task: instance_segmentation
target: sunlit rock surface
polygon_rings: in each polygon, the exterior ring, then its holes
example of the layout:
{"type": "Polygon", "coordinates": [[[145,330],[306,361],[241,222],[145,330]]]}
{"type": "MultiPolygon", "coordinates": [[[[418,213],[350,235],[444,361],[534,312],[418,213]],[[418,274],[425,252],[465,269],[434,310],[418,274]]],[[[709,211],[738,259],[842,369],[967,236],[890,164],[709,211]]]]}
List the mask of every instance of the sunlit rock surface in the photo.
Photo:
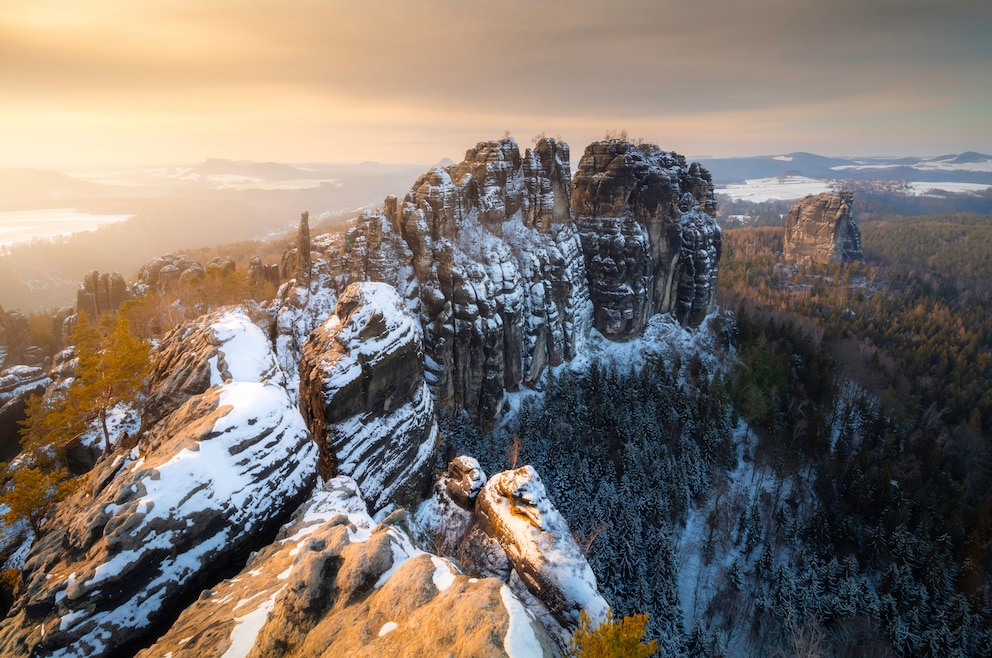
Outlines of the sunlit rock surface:
{"type": "Polygon", "coordinates": [[[843,191],[806,196],[787,213],[785,221],[784,254],[788,260],[825,264],[830,263],[864,262],[860,233],[851,211],[853,191],[843,191]]]}
{"type": "Polygon", "coordinates": [[[550,643],[542,628],[504,584],[495,579],[480,579],[463,576],[450,561],[419,550],[409,537],[406,512],[395,512],[377,526],[368,515],[355,482],[348,477],[333,478],[295,513],[293,520],[281,530],[274,543],[254,556],[241,573],[205,592],[153,646],[139,654],[144,658],[186,654],[200,657],[293,655],[302,657],[371,656],[514,656],[520,658],[551,655],[550,643]]]}

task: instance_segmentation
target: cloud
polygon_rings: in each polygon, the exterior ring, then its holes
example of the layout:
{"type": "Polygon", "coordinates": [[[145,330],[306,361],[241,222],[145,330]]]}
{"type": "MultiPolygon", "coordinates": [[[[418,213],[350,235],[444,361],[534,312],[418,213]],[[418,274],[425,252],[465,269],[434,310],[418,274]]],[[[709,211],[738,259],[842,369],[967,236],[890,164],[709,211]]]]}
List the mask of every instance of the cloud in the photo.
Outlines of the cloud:
{"type": "MultiPolygon", "coordinates": [[[[618,2],[540,0],[489,2],[374,0],[358,3],[335,0],[148,0],[138,3],[115,0],[8,0],[0,17],[0,84],[6,97],[0,108],[0,120],[16,119],[36,131],[56,120],[52,106],[69,115],[121,116],[124,124],[143,125],[145,130],[187,128],[192,136],[222,125],[277,132],[282,121],[335,132],[322,117],[367,128],[371,116],[392,135],[407,130],[437,135],[446,124],[480,130],[494,124],[541,125],[555,133],[555,124],[612,123],[607,127],[697,124],[696,116],[740,121],[740,132],[780,129],[783,137],[844,115],[853,136],[867,110],[917,115],[918,126],[950,134],[937,117],[925,118],[931,98],[940,95],[957,115],[969,117],[992,102],[992,42],[985,33],[992,20],[992,4],[979,2],[907,0],[788,2],[781,0],[625,0],[618,2]],[[807,118],[796,120],[798,106],[807,118]]],[[[723,124],[713,123],[713,133],[724,133],[723,124]]],[[[879,121],[866,121],[877,132],[879,121]]]]}

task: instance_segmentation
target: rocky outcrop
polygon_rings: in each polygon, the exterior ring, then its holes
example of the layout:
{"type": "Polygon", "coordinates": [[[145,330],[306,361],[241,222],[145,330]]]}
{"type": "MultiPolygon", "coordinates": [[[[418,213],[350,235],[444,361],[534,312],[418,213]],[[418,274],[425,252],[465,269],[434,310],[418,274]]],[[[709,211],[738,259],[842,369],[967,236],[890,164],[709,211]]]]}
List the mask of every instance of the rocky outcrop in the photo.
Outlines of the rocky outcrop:
{"type": "Polygon", "coordinates": [[[540,478],[531,465],[500,473],[490,478],[479,494],[476,504],[476,516],[481,530],[498,542],[506,554],[515,571],[531,593],[567,628],[576,628],[579,623],[579,612],[584,611],[595,621],[604,620],[608,605],[598,591],[595,577],[580,549],[572,538],[567,523],[550,501],[540,478]]]}
{"type": "Polygon", "coordinates": [[[572,209],[580,232],[596,328],[610,339],[624,339],[639,336],[649,317],[657,313],[671,313],[683,324],[698,324],[715,302],[718,263],[721,253],[721,232],[713,216],[716,207],[711,175],[696,163],[688,164],[683,156],[665,152],[653,145],[638,145],[614,138],[589,145],[580,161],[573,182],[572,209]]]}
{"type": "Polygon", "coordinates": [[[853,218],[851,210],[853,198],[851,190],[806,196],[789,211],[785,220],[784,257],[793,261],[825,264],[830,263],[864,262],[859,228],[853,218]]]}
{"type": "Polygon", "coordinates": [[[0,372],[0,461],[7,462],[20,452],[20,421],[25,418],[25,410],[28,398],[35,395],[43,395],[51,380],[41,367],[16,366],[0,372]]]}
{"type": "MultiPolygon", "coordinates": [[[[512,139],[477,144],[461,164],[432,170],[420,178],[402,201],[388,197],[383,210],[364,213],[342,237],[322,236],[313,241],[312,285],[285,286],[280,292],[278,325],[283,354],[293,354],[301,326],[313,325],[314,313],[306,317],[304,301],[318,298],[324,281],[339,294],[350,282],[380,281],[393,285],[423,326],[426,378],[442,415],[465,409],[475,418],[488,419],[501,412],[504,392],[525,385],[537,385],[546,368],[572,358],[589,325],[591,314],[578,234],[571,221],[568,146],[546,138],[522,155],[512,139]]],[[[297,245],[283,259],[283,276],[298,259],[297,245]]]]}
{"type": "MultiPolygon", "coordinates": [[[[504,391],[538,382],[546,367],[572,358],[588,327],[590,310],[579,239],[570,214],[569,154],[567,145],[545,138],[522,155],[514,140],[508,139],[477,144],[458,165],[434,169],[418,179],[404,200],[387,199],[383,214],[363,223],[371,254],[384,254],[381,260],[372,259],[362,275],[373,280],[389,280],[382,273],[403,272],[405,280],[395,283],[409,301],[417,294],[424,333],[427,379],[442,414],[463,408],[476,418],[490,418],[501,411],[504,391]],[[411,267],[416,286],[404,274],[411,267]]],[[[343,255],[341,261],[357,262],[354,256],[343,255]]]]}
{"type": "Polygon", "coordinates": [[[424,379],[424,359],[419,322],[407,312],[403,301],[392,287],[381,283],[354,283],[342,293],[333,315],[313,331],[308,342],[303,346],[300,367],[300,404],[320,451],[322,476],[346,475],[356,479],[373,512],[391,503],[410,505],[422,498],[429,488],[439,435],[430,394],[424,379]]]}
{"type": "Polygon", "coordinates": [[[578,625],[582,610],[595,622],[604,618],[608,606],[599,592],[594,574],[571,534],[565,520],[550,501],[539,476],[531,466],[496,474],[488,480],[476,460],[465,455],[453,459],[435,485],[434,495],[419,508],[417,516],[421,532],[442,554],[456,557],[467,573],[503,580],[526,601],[555,641],[564,646],[570,634],[578,625]]]}
{"type": "MultiPolygon", "coordinates": [[[[273,372],[274,359],[265,336],[242,311],[234,311],[207,317],[200,324],[175,331],[164,339],[158,357],[173,360],[176,353],[189,348],[203,363],[189,365],[190,371],[208,372],[207,390],[189,389],[178,395],[158,395],[171,401],[149,415],[138,448],[119,452],[103,461],[46,525],[47,531],[33,546],[24,566],[25,591],[0,629],[0,652],[4,655],[127,655],[209,579],[259,547],[259,540],[278,526],[309,492],[317,476],[317,452],[299,412],[273,372]],[[186,336],[209,335],[210,350],[184,343],[186,336]]],[[[152,391],[176,384],[159,362],[152,391]]]]}
{"type": "Polygon", "coordinates": [[[237,577],[224,581],[204,593],[155,644],[138,655],[144,658],[187,654],[207,658],[229,655],[268,656],[403,656],[452,655],[490,657],[513,656],[552,656],[549,638],[519,600],[503,583],[494,579],[468,578],[449,561],[419,550],[409,538],[406,512],[394,513],[377,526],[368,515],[353,480],[337,476],[298,510],[273,544],[256,554],[237,577]]]}
{"type": "Polygon", "coordinates": [[[123,302],[130,298],[131,292],[125,281],[119,272],[109,273],[101,273],[95,270],[85,276],[77,291],[77,298],[75,308],[76,313],[86,313],[92,320],[104,314],[116,311],[123,302]]]}

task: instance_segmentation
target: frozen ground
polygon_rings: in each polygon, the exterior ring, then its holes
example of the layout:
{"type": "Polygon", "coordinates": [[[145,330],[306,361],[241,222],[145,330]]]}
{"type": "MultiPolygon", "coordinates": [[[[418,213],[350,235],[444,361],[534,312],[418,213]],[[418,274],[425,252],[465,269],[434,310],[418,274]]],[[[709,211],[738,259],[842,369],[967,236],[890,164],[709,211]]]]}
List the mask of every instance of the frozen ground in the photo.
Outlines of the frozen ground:
{"type": "Polygon", "coordinates": [[[823,180],[809,178],[801,176],[780,177],[757,179],[749,179],[743,184],[731,184],[716,189],[716,194],[724,194],[736,200],[746,200],[754,202],[763,202],[773,199],[789,200],[794,199],[799,199],[809,194],[816,194],[832,190],[829,183],[823,180]]]}

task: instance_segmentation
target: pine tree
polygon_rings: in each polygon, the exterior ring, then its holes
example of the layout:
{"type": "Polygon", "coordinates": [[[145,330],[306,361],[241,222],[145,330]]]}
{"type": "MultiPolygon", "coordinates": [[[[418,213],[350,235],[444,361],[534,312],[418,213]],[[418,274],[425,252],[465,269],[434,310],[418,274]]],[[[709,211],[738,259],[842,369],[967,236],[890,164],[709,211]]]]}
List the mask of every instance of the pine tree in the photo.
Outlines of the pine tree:
{"type": "Polygon", "coordinates": [[[580,625],[570,638],[568,655],[577,658],[647,658],[657,650],[657,642],[652,640],[646,644],[642,642],[648,618],[646,614],[628,616],[614,622],[612,611],[608,611],[606,620],[594,628],[588,615],[583,610],[580,614],[580,625]]]}
{"type": "Polygon", "coordinates": [[[105,316],[99,331],[91,325],[84,314],[80,314],[69,340],[75,345],[77,360],[74,378],[68,388],[55,392],[46,403],[36,399],[30,403],[22,432],[22,446],[26,451],[59,453],[71,442],[89,429],[92,423],[99,421],[105,454],[111,449],[108,415],[117,404],[133,402],[141,391],[150,368],[150,349],[149,344],[131,334],[127,318],[123,315],[105,316]]]}

